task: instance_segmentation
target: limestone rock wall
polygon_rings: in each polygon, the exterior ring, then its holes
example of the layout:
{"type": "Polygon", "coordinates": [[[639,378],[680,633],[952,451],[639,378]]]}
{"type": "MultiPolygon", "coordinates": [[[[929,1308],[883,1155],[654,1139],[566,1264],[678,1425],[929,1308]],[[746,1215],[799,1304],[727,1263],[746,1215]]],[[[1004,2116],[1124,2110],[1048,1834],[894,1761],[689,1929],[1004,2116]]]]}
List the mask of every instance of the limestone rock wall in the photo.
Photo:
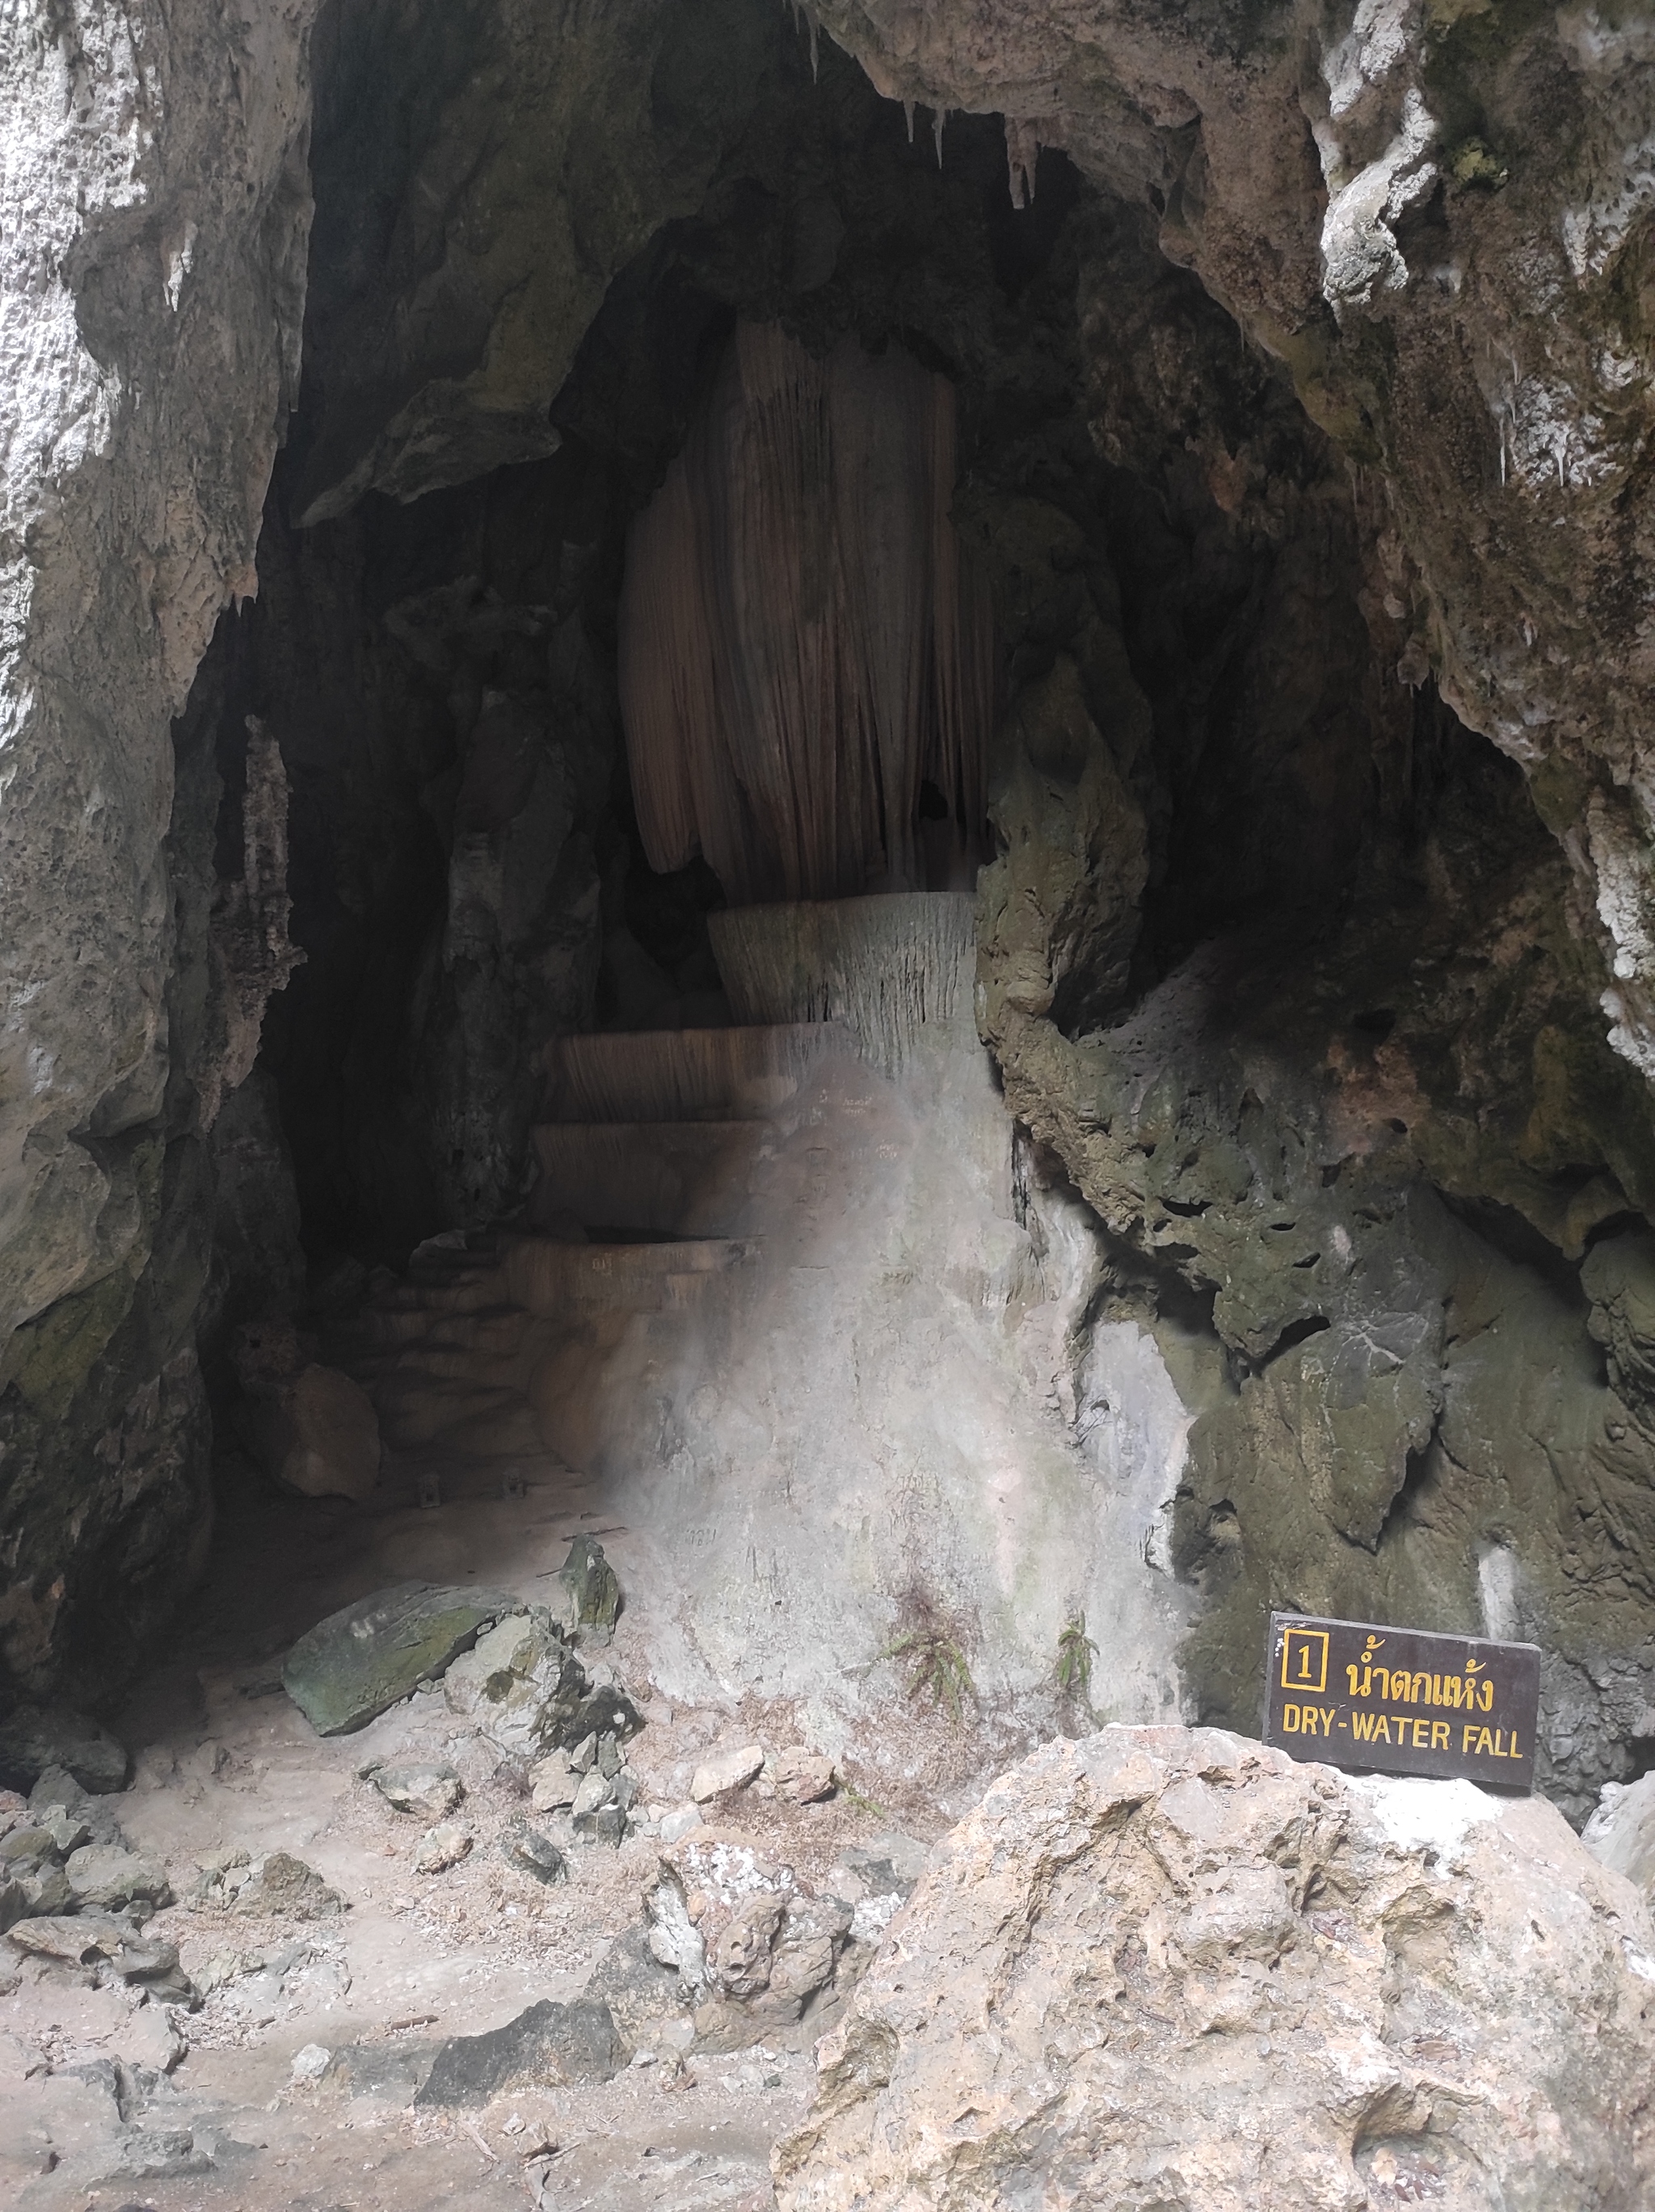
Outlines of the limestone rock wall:
{"type": "Polygon", "coordinates": [[[821,17],[889,94],[939,109],[1003,113],[1015,154],[1061,145],[1087,173],[1157,210],[1160,240],[1290,374],[1302,403],[1359,467],[1384,478],[1386,510],[1374,538],[1380,642],[1418,674],[1433,665],[1455,711],[1525,765],[1544,815],[1564,844],[1609,964],[1603,1007],[1616,1048],[1646,1072],[1652,1065],[1647,721],[1651,671],[1642,617],[1652,549],[1641,472],[1650,425],[1650,117],[1655,89],[1655,46],[1641,18],[1612,24],[1592,10],[1499,10],[1413,1],[1326,9],[1285,0],[1241,14],[1216,3],[1150,14],[1100,0],[826,1],[821,17]]]}
{"type": "Polygon", "coordinates": [[[345,514],[369,488],[402,500],[554,453],[561,439],[550,411],[611,280],[664,223],[697,210],[729,135],[746,114],[773,62],[777,27],[766,14],[731,0],[693,10],[658,0],[615,11],[486,0],[434,9],[409,0],[332,0],[319,21],[316,167],[318,206],[306,335],[315,386],[295,445],[294,520],[307,525],[345,514]]]}
{"type": "Polygon", "coordinates": [[[586,627],[592,559],[576,482],[554,461],[503,471],[405,511],[376,495],[359,513],[298,532],[284,519],[292,470],[283,456],[261,545],[261,599],[224,625],[233,679],[215,717],[231,739],[249,712],[269,722],[292,780],[293,933],[306,959],[266,1019],[262,1066],[279,1100],[312,1259],[401,1260],[427,1234],[496,1219],[521,1204],[527,1170],[527,1127],[543,1081],[539,1050],[550,1035],[591,1026],[603,950],[618,746],[612,686],[586,627]]]}
{"type": "Polygon", "coordinates": [[[180,710],[221,606],[256,587],[252,560],[271,456],[297,386],[309,191],[306,0],[247,7],[112,8],[78,3],[63,9],[10,10],[0,50],[0,939],[5,945],[0,1158],[0,1328],[5,1334],[0,1648],[8,1672],[28,1678],[52,1667],[79,1597],[127,1584],[114,1639],[149,1616],[203,1528],[201,1396],[195,1370],[189,1190],[198,1170],[185,1136],[191,1115],[167,1090],[181,1066],[169,993],[176,925],[164,852],[173,795],[169,719],[180,710]]]}
{"type": "Polygon", "coordinates": [[[1458,724],[1425,682],[1404,686],[1373,649],[1367,505],[1256,365],[1236,365],[1215,308],[1134,283],[1136,316],[1115,309],[1130,263],[1119,241],[1086,271],[1087,413],[1094,445],[1131,465],[1088,527],[999,497],[979,500],[1015,654],[1045,639],[1051,668],[1020,690],[1003,731],[992,804],[1003,854],[982,876],[978,1020],[1000,1059],[1008,1101],[1093,1208],[1109,1249],[1092,1322],[1152,1318],[1194,1421],[1172,1549],[1209,1601],[1185,1653],[1200,1711],[1234,1726],[1256,1725],[1260,1620],[1272,1603],[1537,1637],[1549,1651],[1547,1785],[1583,1814],[1598,1782],[1636,1770],[1652,1675],[1645,1583],[1652,1462],[1637,1339],[1652,1127],[1644,1079],[1603,1037],[1602,957],[1581,919],[1571,871],[1519,770],[1458,724]],[[1054,578],[1088,576],[1065,604],[1054,578]]]}

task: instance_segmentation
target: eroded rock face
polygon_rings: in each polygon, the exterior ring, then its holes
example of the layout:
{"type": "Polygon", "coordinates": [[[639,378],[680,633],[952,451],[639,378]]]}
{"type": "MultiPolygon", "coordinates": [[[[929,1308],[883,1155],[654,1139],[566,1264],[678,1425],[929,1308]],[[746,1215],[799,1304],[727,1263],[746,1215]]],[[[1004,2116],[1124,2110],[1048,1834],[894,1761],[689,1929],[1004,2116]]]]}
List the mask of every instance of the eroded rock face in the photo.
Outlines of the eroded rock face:
{"type": "Polygon", "coordinates": [[[800,1889],[791,1869],[767,1863],[732,1832],[705,1829],[661,1852],[656,1874],[645,1889],[648,1952],[654,1960],[678,1973],[676,2002],[693,2007],[695,2039],[701,2048],[730,2051],[789,2031],[833,1984],[853,1926],[853,1906],[832,1893],[811,1894],[800,1889]]]}
{"type": "Polygon", "coordinates": [[[1530,769],[1543,812],[1564,840],[1614,972],[1603,1000],[1618,1050],[1650,1068],[1649,810],[1641,796],[1651,665],[1641,621],[1652,538],[1637,472],[1649,422],[1649,246],[1652,187],[1646,150],[1655,52],[1643,23],[1612,27],[1591,11],[1510,15],[1415,4],[1318,11],[1283,0],[1241,17],[1215,3],[1145,15],[1082,0],[1054,9],[1022,0],[828,0],[821,18],[892,97],[1006,116],[1015,188],[1020,165],[1038,192],[1037,144],[1064,147],[1085,173],[1159,211],[1161,240],[1289,372],[1307,409],[1359,465],[1384,471],[1391,514],[1374,538],[1376,629],[1416,675],[1434,665],[1457,712],[1530,769]]]}
{"type": "MultiPolygon", "coordinates": [[[[1464,756],[1385,879],[1398,904],[1355,902],[1343,928],[1303,938],[1301,915],[1209,940],[1099,1027],[1072,1036],[1018,999],[1029,970],[1030,903],[1012,904],[1017,881],[1040,874],[1007,787],[1011,854],[987,873],[980,1005],[1013,1107],[1046,1148],[1031,1158],[1032,1183],[1078,1188],[1101,1225],[1100,1290],[1092,1325],[1131,1316],[1153,1325],[1194,1419],[1169,1538],[1173,1562],[1209,1601],[1186,1656],[1204,1714],[1245,1725],[1255,1710],[1258,1619],[1282,1587],[1319,1611],[1537,1637],[1546,1649],[1545,1784],[1583,1817],[1603,1779],[1622,1779],[1650,1696],[1651,1402],[1642,1356],[1647,1238],[1628,1224],[1649,1192],[1648,1116],[1637,1080],[1596,1039],[1583,952],[1564,927],[1564,869],[1473,757],[1464,756]]],[[[1082,1361],[1074,1385],[1082,1411],[1092,1389],[1082,1361]]]]}
{"type": "Polygon", "coordinates": [[[1607,1784],[1597,1808],[1582,1832],[1583,1843],[1603,1864],[1624,1876],[1648,1899],[1655,1890],[1655,1775],[1646,1774],[1630,1785],[1607,1784]]]}
{"type": "Polygon", "coordinates": [[[549,412],[609,283],[664,223],[694,211],[727,140],[753,98],[773,49],[772,25],[736,0],[695,10],[652,0],[620,17],[565,15],[553,32],[539,10],[507,0],[429,11],[377,3],[330,10],[323,28],[316,154],[319,207],[306,337],[318,370],[318,407],[303,427],[294,518],[308,525],[345,513],[369,487],[403,500],[555,452],[561,438],[549,412]]]}
{"type": "Polygon", "coordinates": [[[774,2158],[783,2212],[891,2206],[944,2208],[1016,2200],[1024,2187],[1179,2212],[1250,2212],[1264,2203],[1351,2208],[1427,2202],[1471,2212],[1498,2200],[1513,2212],[1634,2212],[1655,2182],[1655,2129],[1647,2083],[1655,2047],[1655,1934],[1640,1897],[1594,1861],[1543,1800],[1500,1800],[1464,1784],[1347,1778],[1215,1730],[1109,1729],[1078,1743],[1052,1743],[1003,1778],[942,1845],[834,2032],[820,2045],[817,2101],[774,2158]]]}
{"type": "MultiPolygon", "coordinates": [[[[294,398],[310,196],[306,164],[308,0],[271,0],[227,30],[217,8],[121,9],[93,3],[14,22],[0,60],[0,127],[8,149],[0,216],[0,738],[7,764],[0,830],[6,973],[0,1023],[0,1267],[6,1587],[0,1594],[0,1654],[13,1676],[45,1680],[60,1666],[66,1625],[94,1592],[116,1614],[104,1632],[129,1647],[171,1601],[205,1527],[203,1402],[193,1334],[203,1265],[191,1233],[190,1103],[166,1097],[181,1039],[169,1001],[176,921],[163,852],[173,792],[167,720],[180,709],[221,607],[256,587],[252,562],[264,486],[285,410],[294,398]]],[[[76,1626],[88,1649],[100,1637],[83,1613],[76,1626]]]]}

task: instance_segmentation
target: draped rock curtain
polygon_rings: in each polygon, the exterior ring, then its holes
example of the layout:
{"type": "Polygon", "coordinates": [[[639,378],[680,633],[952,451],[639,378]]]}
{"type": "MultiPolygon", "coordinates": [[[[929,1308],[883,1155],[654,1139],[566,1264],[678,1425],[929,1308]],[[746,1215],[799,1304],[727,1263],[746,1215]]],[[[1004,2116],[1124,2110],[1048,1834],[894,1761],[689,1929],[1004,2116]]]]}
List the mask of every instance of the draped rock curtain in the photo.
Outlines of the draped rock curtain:
{"type": "Polygon", "coordinates": [[[988,592],[965,561],[949,516],[955,472],[954,388],[894,345],[876,359],[848,340],[819,362],[775,325],[740,325],[700,419],[630,538],[620,612],[620,692],[640,827],[652,866],[665,872],[703,853],[733,905],[926,887],[928,858],[916,849],[915,820],[924,781],[942,794],[949,842],[962,860],[977,858],[996,676],[988,592]]]}

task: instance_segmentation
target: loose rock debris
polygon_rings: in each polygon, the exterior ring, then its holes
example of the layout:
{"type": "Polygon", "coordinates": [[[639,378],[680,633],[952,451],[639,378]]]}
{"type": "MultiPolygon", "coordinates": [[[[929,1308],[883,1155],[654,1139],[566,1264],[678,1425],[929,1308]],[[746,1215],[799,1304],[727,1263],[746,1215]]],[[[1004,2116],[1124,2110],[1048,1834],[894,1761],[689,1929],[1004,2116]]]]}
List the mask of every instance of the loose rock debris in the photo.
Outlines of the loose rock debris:
{"type": "MultiPolygon", "coordinates": [[[[0,2189],[17,2181],[22,2207],[84,2212],[92,2191],[213,2212],[318,2203],[399,2212],[424,2204],[725,2206],[768,2203],[768,2146],[804,2109],[810,2047],[871,1954],[856,1927],[867,1886],[857,1867],[876,1820],[836,1790],[834,1761],[802,1743],[785,1709],[733,1731],[728,1719],[638,1701],[611,1656],[616,1631],[510,1598],[424,1586],[414,1609],[405,1585],[354,1603],[299,1640],[315,1655],[343,1631],[367,1651],[355,1711],[377,1702],[388,1678],[376,1638],[458,1614],[472,1642],[439,1669],[425,1641],[415,1685],[391,1706],[336,1735],[319,1735],[291,1698],[242,1695],[272,1675],[272,1662],[218,1674],[186,1741],[141,1747],[136,1788],[94,1800],[62,1771],[0,1802],[0,1844],[15,1836],[9,1876],[63,1909],[16,1919],[4,1946],[15,1999],[0,2035],[0,2189]],[[661,1892],[693,1902],[702,1950],[686,1972],[657,1954],[661,1892]],[[706,1765],[738,1776],[700,1805],[689,1785],[706,1765]],[[70,1859],[83,1850],[82,1892],[68,1887],[70,1859]]],[[[301,1677],[329,1723],[349,1705],[327,1665],[301,1677]]],[[[602,1549],[590,1545],[585,1566],[601,1587],[602,1549]]],[[[878,1845],[924,1858],[924,1844],[878,1845]]]]}

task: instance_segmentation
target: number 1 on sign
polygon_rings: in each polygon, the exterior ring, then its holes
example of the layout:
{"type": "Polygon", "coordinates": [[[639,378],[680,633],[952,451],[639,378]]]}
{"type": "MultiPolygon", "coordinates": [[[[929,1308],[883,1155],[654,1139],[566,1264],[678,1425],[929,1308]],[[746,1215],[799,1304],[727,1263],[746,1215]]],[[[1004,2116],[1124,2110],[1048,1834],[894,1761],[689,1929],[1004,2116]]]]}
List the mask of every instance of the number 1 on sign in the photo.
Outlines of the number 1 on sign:
{"type": "Polygon", "coordinates": [[[1323,1692],[1326,1688],[1329,1644],[1328,1632],[1292,1629],[1283,1632],[1282,1686],[1323,1692]]]}

